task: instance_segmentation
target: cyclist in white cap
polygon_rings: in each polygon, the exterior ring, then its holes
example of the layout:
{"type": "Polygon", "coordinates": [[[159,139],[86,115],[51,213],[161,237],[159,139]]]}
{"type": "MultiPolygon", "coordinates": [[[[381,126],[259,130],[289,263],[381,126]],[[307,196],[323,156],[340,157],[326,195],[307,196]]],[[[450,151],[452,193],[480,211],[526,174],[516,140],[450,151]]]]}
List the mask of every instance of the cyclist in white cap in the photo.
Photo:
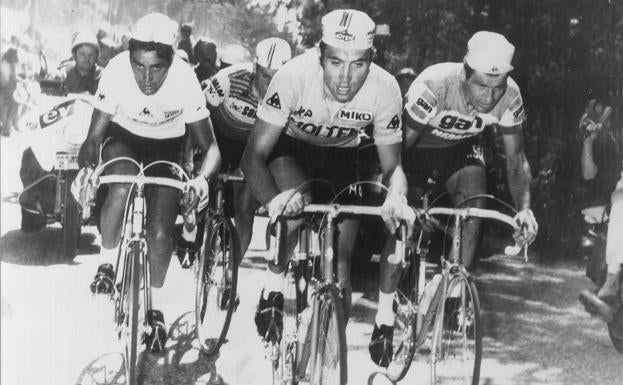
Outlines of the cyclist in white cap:
{"type": "MultiPolygon", "coordinates": [[[[204,93],[214,126],[216,138],[222,157],[221,171],[238,172],[242,154],[254,123],[258,104],[264,97],[272,76],[291,58],[291,47],[285,40],[275,37],[261,40],[256,47],[255,61],[240,63],[229,66],[203,82],[204,93]]],[[[255,210],[259,206],[246,184],[233,183],[234,199],[226,198],[226,214],[235,217],[236,228],[240,236],[241,256],[245,254],[251,240],[255,210]]],[[[183,234],[178,245],[178,257],[185,252],[190,253],[190,260],[194,259],[194,254],[201,240],[192,234],[183,234]]],[[[185,156],[188,163],[192,155],[187,152],[185,156]]],[[[187,143],[186,148],[192,150],[192,143],[187,143]]]]}
{"type": "MultiPolygon", "coordinates": [[[[202,163],[197,177],[190,181],[191,187],[200,197],[206,196],[208,189],[207,179],[218,172],[220,157],[200,86],[191,67],[174,54],[173,46],[178,24],[163,14],[153,13],[141,18],[137,23],[127,50],[112,59],[104,70],[96,95],[96,103],[87,139],[81,147],[79,161],[84,168],[97,165],[100,154],[103,161],[122,156],[129,157],[145,164],[158,160],[166,160],[179,163],[184,134],[188,128],[203,155],[202,163]]],[[[146,190],[147,215],[146,220],[148,251],[153,299],[148,321],[153,331],[143,339],[152,352],[162,351],[167,335],[162,312],[162,295],[160,291],[164,283],[173,248],[172,237],[176,217],[179,210],[180,195],[176,190],[164,187],[153,187],[146,190]]],[[[110,185],[101,211],[100,224],[102,238],[101,257],[106,262],[112,262],[116,256],[116,248],[120,240],[124,207],[130,186],[110,185]]],[[[136,174],[136,168],[128,162],[118,162],[107,170],[113,174],[136,174]]],[[[151,169],[151,175],[171,176],[171,169],[165,165],[151,169]]],[[[98,271],[95,281],[103,279],[102,275],[112,276],[112,265],[102,265],[98,271]]]]}
{"type": "MultiPolygon", "coordinates": [[[[322,39],[318,47],[289,61],[275,74],[257,113],[257,118],[242,159],[241,167],[255,196],[273,219],[283,211],[286,215],[299,213],[318,191],[306,189],[289,198],[294,189],[309,179],[317,177],[329,180],[338,191],[358,180],[356,155],[361,136],[374,139],[382,167],[384,180],[391,190],[384,207],[388,227],[395,231],[397,217],[408,211],[405,206],[406,180],[400,164],[402,102],[399,87],[393,76],[372,62],[375,24],[365,13],[353,10],[335,10],[322,17],[322,39]]],[[[281,311],[283,307],[282,281],[287,259],[283,257],[278,266],[269,265],[255,320],[260,336],[269,341],[280,340],[282,324],[281,311]]],[[[338,279],[344,294],[347,314],[350,307],[350,259],[356,238],[359,222],[355,219],[345,219],[339,223],[338,258],[338,279]]],[[[300,221],[289,221],[287,226],[288,244],[283,255],[290,255],[295,243],[295,230],[300,221]]],[[[359,202],[362,198],[362,189],[355,189],[341,195],[346,201],[359,202]]]]}
{"type": "MultiPolygon", "coordinates": [[[[446,188],[455,204],[475,195],[486,193],[485,176],[485,162],[480,141],[484,130],[495,125],[503,137],[508,183],[517,211],[516,220],[525,227],[525,233],[516,233],[515,238],[521,244],[530,243],[536,235],[538,227],[530,207],[530,191],[531,171],[523,149],[522,126],[524,119],[524,107],[519,88],[508,74],[513,68],[511,62],[515,48],[500,34],[482,31],[474,34],[468,43],[467,53],[463,63],[442,63],[428,67],[413,82],[407,92],[404,111],[405,145],[404,163],[409,183],[409,193],[425,186],[428,178],[436,174],[436,180],[446,188]]],[[[370,346],[370,353],[373,361],[382,366],[387,366],[392,356],[392,346],[394,315],[392,307],[400,266],[388,263],[387,256],[394,251],[390,239],[381,259],[381,279],[378,310],[375,319],[375,329],[370,346]]],[[[476,250],[480,224],[478,220],[470,219],[466,224],[462,234],[463,242],[462,260],[467,267],[471,266],[476,250]]],[[[481,206],[482,202],[473,199],[468,205],[481,206]]]]}

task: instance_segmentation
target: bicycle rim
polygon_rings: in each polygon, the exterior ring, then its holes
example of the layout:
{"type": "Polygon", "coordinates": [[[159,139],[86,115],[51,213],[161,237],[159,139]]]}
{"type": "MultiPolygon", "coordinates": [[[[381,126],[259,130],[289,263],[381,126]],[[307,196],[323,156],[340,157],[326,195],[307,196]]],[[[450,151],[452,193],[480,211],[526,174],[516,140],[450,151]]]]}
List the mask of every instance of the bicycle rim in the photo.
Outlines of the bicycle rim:
{"type": "Polygon", "coordinates": [[[235,306],[238,268],[235,261],[239,260],[240,246],[237,232],[228,218],[218,215],[209,220],[206,227],[204,241],[199,258],[199,266],[196,274],[196,294],[195,309],[197,334],[203,353],[212,354],[216,352],[225,340],[235,306]]]}
{"type": "Polygon", "coordinates": [[[396,315],[394,324],[393,355],[392,360],[387,369],[387,376],[394,382],[400,381],[407,373],[411,365],[416,348],[415,341],[415,329],[417,312],[418,292],[418,274],[419,268],[414,257],[409,262],[408,266],[404,269],[397,289],[395,300],[396,315]]]}
{"type": "Polygon", "coordinates": [[[297,298],[296,277],[294,269],[294,263],[290,261],[285,276],[284,298],[283,319],[283,333],[279,344],[278,353],[273,359],[272,365],[273,373],[273,385],[295,385],[298,383],[296,375],[296,368],[298,344],[297,333],[297,320],[298,316],[297,307],[297,298]]]}
{"type": "Polygon", "coordinates": [[[333,286],[328,286],[317,293],[320,302],[317,341],[317,348],[315,354],[315,366],[311,372],[311,385],[345,385],[347,382],[347,364],[345,326],[344,311],[337,287],[333,286]]]}
{"type": "Polygon", "coordinates": [[[128,255],[131,265],[130,272],[130,279],[126,294],[128,299],[124,302],[127,304],[125,326],[125,355],[126,385],[133,385],[138,384],[138,334],[140,294],[140,279],[141,275],[140,256],[140,243],[133,243],[128,255]]]}
{"type": "Polygon", "coordinates": [[[476,288],[472,280],[462,273],[457,273],[450,278],[442,300],[438,303],[438,310],[433,332],[433,340],[430,365],[431,373],[431,384],[454,384],[477,385],[479,381],[482,350],[482,329],[480,315],[480,305],[476,288]]]}

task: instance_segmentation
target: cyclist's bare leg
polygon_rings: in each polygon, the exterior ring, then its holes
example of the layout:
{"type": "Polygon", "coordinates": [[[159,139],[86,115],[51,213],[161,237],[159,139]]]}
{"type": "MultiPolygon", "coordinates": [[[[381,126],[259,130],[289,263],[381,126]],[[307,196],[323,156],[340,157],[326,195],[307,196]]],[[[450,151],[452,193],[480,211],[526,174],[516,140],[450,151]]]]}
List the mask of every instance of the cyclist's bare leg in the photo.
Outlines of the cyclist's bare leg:
{"type": "MultiPolygon", "coordinates": [[[[237,230],[239,234],[241,249],[240,258],[243,258],[249,246],[252,237],[255,212],[260,205],[254,197],[248,184],[244,183],[233,183],[235,206],[235,222],[237,230]]],[[[242,261],[236,261],[238,265],[242,261]]]]}
{"type": "Polygon", "coordinates": [[[151,286],[157,288],[161,288],[164,283],[168,267],[171,259],[173,247],[173,241],[172,236],[179,207],[180,196],[178,191],[172,188],[163,187],[147,186],[145,191],[147,212],[146,223],[146,235],[148,246],[148,256],[150,264],[150,270],[151,286]]]}
{"type": "Polygon", "coordinates": [[[350,218],[340,221],[338,225],[337,252],[338,259],[337,270],[338,285],[341,289],[343,295],[345,315],[348,320],[352,299],[352,288],[350,276],[351,268],[351,260],[358,234],[360,223],[359,219],[353,219],[350,218]]]}
{"type": "MultiPolygon", "coordinates": [[[[454,173],[446,182],[446,186],[455,204],[459,203],[466,198],[486,193],[486,180],[484,168],[479,166],[467,166],[454,173]]],[[[462,236],[462,260],[464,265],[469,269],[472,265],[478,246],[478,241],[480,230],[481,220],[472,218],[464,222],[464,226],[462,236]]],[[[484,207],[484,201],[480,199],[470,201],[468,205],[472,207],[484,207]]]]}
{"type": "MultiPolygon", "coordinates": [[[[280,191],[296,188],[308,179],[296,161],[292,157],[283,156],[275,159],[268,165],[277,186],[280,191]]],[[[282,248],[282,252],[280,256],[279,265],[269,264],[269,269],[274,273],[281,273],[284,271],[297,243],[298,237],[296,230],[303,224],[303,220],[288,220],[286,223],[286,230],[285,247],[282,248]]]]}
{"type": "MultiPolygon", "coordinates": [[[[122,224],[127,197],[130,190],[130,186],[122,184],[110,184],[100,214],[100,226],[102,242],[102,247],[106,249],[111,249],[116,248],[120,240],[122,224]]],[[[132,157],[134,153],[125,145],[118,142],[114,142],[106,145],[102,151],[102,158],[104,162],[117,157],[132,157]]],[[[106,172],[108,174],[114,174],[135,175],[137,172],[137,167],[129,162],[118,162],[111,165],[106,172]]]]}

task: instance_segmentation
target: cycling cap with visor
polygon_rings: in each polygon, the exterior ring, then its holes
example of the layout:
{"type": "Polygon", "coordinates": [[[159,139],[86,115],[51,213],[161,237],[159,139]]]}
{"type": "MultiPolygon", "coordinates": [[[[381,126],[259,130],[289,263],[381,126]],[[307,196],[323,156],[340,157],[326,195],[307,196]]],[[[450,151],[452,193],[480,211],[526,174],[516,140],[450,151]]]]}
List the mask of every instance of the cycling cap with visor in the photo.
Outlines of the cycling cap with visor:
{"type": "Polygon", "coordinates": [[[335,10],[323,16],[321,21],[322,27],[322,37],[321,41],[330,46],[338,48],[355,49],[368,49],[372,47],[375,33],[375,22],[365,13],[361,11],[346,9],[335,10]]]}
{"type": "Polygon", "coordinates": [[[73,35],[72,42],[71,50],[72,54],[75,54],[75,50],[82,45],[91,45],[99,54],[99,44],[96,35],[88,31],[79,31],[73,35]]]}
{"type": "Polygon", "coordinates": [[[146,42],[152,42],[159,43],[173,47],[175,41],[178,28],[178,23],[174,21],[164,14],[158,13],[151,13],[144,16],[137,21],[132,38],[139,41],[146,42]]]}
{"type": "Polygon", "coordinates": [[[510,72],[513,68],[511,62],[514,54],[515,48],[503,35],[497,33],[485,31],[479,31],[474,34],[468,42],[468,47],[465,62],[473,69],[479,72],[492,75],[498,75],[510,72]]]}
{"type": "Polygon", "coordinates": [[[283,39],[273,37],[271,38],[265,39],[259,42],[256,47],[256,53],[255,62],[260,66],[270,70],[276,70],[282,67],[287,61],[291,59],[291,49],[289,44],[283,39]]]}

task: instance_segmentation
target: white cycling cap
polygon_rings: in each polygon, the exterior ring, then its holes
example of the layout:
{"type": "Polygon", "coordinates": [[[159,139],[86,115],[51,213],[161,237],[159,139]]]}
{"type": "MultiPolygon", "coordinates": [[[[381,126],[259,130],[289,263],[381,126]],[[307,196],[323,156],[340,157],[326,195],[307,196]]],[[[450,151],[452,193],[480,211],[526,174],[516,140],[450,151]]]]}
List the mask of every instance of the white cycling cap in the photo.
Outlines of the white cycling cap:
{"type": "Polygon", "coordinates": [[[89,45],[95,48],[99,54],[99,44],[96,35],[89,31],[79,31],[74,34],[72,39],[72,43],[71,50],[74,54],[74,50],[81,45],[89,45]]]}
{"type": "Polygon", "coordinates": [[[334,47],[352,49],[367,49],[372,47],[375,33],[375,22],[365,13],[360,11],[348,9],[335,10],[322,17],[322,41],[326,44],[334,47]]]}
{"type": "Polygon", "coordinates": [[[465,62],[473,69],[482,73],[495,75],[504,74],[510,71],[514,68],[511,63],[514,54],[515,48],[503,35],[497,33],[486,31],[479,31],[474,34],[468,42],[468,49],[465,58],[465,62]]]}
{"type": "Polygon", "coordinates": [[[159,43],[173,47],[175,41],[178,28],[178,23],[174,21],[164,14],[158,13],[151,13],[144,16],[137,21],[132,38],[144,42],[154,42],[159,43]]]}
{"type": "Polygon", "coordinates": [[[221,62],[226,64],[231,65],[243,62],[247,62],[251,60],[251,55],[248,49],[238,44],[229,44],[222,49],[221,57],[220,58],[221,62]]]}
{"type": "Polygon", "coordinates": [[[259,42],[256,47],[256,55],[255,62],[262,67],[273,70],[281,68],[287,61],[291,59],[291,49],[289,44],[283,39],[274,37],[266,39],[259,42]]]}

